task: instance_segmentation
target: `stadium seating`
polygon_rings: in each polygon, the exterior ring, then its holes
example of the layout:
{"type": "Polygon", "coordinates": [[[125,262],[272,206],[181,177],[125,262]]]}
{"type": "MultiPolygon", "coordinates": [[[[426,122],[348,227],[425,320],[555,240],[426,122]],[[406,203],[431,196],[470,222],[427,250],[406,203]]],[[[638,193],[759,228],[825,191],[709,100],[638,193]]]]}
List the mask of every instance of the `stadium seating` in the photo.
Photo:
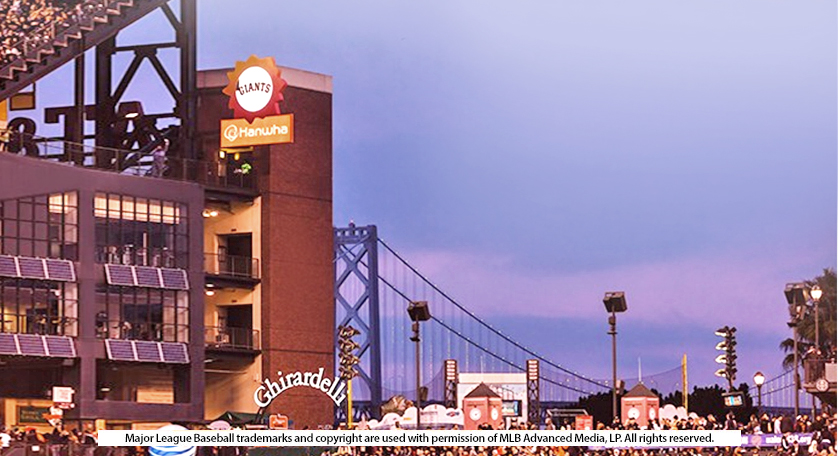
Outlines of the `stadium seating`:
{"type": "Polygon", "coordinates": [[[76,57],[79,53],[96,45],[111,37],[120,30],[168,1],[164,0],[0,0],[0,18],[3,22],[0,28],[0,99],[5,99],[76,57]]]}

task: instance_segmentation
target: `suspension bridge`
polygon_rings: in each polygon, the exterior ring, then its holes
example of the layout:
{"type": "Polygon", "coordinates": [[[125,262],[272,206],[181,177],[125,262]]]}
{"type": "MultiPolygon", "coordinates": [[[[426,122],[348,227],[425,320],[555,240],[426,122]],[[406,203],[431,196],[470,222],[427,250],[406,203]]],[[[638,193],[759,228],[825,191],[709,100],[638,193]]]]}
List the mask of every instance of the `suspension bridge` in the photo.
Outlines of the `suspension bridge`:
{"type": "MultiPolygon", "coordinates": [[[[335,229],[335,283],[336,321],[338,325],[351,325],[360,330],[358,377],[353,388],[357,413],[373,415],[381,403],[398,394],[411,399],[416,393],[416,372],[411,324],[405,310],[411,301],[427,301],[432,311],[430,320],[422,324],[420,367],[422,385],[428,389],[428,402],[446,403],[445,360],[456,360],[459,372],[480,373],[527,373],[529,360],[537,360],[538,368],[536,389],[541,409],[568,407],[589,395],[611,392],[611,381],[591,377],[538,353],[516,338],[499,330],[443,290],[379,237],[375,226],[351,226],[335,229]]],[[[765,405],[778,408],[787,407],[793,402],[793,387],[791,377],[787,371],[763,384],[762,398],[765,405]]],[[[643,384],[663,395],[685,390],[681,364],[671,369],[643,377],[643,384]]],[[[756,399],[757,392],[750,394],[756,399]]]]}

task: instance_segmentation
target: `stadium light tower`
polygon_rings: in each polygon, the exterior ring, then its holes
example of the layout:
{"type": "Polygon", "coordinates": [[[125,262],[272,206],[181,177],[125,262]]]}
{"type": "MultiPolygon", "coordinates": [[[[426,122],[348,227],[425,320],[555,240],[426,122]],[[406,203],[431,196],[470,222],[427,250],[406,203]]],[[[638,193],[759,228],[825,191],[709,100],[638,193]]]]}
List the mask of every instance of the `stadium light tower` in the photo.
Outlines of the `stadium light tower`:
{"type": "Polygon", "coordinates": [[[787,325],[793,329],[793,346],[794,368],[794,412],[795,416],[799,416],[799,392],[800,388],[798,343],[799,335],[798,325],[802,318],[805,311],[805,304],[808,300],[809,296],[808,289],[805,283],[788,283],[785,288],[784,292],[788,305],[790,320],[787,325]]]}
{"type": "Polygon", "coordinates": [[[735,350],[736,342],[735,336],[736,328],[725,326],[716,330],[715,335],[725,338],[716,345],[716,349],[724,352],[715,358],[716,362],[724,365],[724,367],[716,371],[715,375],[720,377],[727,378],[729,387],[728,392],[733,391],[733,386],[736,376],[737,371],[736,364],[737,355],[735,350]]]}
{"type": "Polygon", "coordinates": [[[346,381],[347,385],[347,428],[352,429],[353,425],[352,384],[352,380],[357,374],[355,367],[360,361],[356,354],[357,350],[361,347],[352,338],[361,333],[352,326],[339,326],[339,347],[340,377],[346,381]]]}
{"type": "Polygon", "coordinates": [[[627,310],[627,305],[625,297],[625,292],[606,292],[603,301],[607,312],[610,313],[608,320],[610,328],[608,333],[612,336],[612,409],[614,419],[619,419],[617,400],[617,373],[616,350],[616,314],[627,310]]]}
{"type": "Polygon", "coordinates": [[[421,422],[421,412],[422,392],[421,381],[420,332],[420,327],[419,323],[423,321],[428,321],[431,317],[427,301],[414,301],[409,304],[407,311],[412,321],[413,336],[409,339],[415,343],[416,397],[416,429],[419,430],[421,422]]]}

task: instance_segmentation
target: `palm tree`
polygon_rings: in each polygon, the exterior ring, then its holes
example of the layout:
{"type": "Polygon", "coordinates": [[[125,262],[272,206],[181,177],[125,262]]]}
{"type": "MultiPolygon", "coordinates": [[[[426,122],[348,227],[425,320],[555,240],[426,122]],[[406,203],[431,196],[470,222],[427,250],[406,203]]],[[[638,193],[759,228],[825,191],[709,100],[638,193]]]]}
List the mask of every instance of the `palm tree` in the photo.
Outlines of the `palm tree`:
{"type": "MultiPolygon", "coordinates": [[[[825,354],[834,353],[836,336],[836,271],[831,268],[825,268],[822,275],[805,282],[810,288],[817,284],[823,290],[823,294],[818,303],[819,340],[821,353],[825,354]]],[[[808,349],[815,345],[815,314],[814,303],[809,303],[802,318],[798,324],[798,354],[801,360],[808,349]]],[[[785,369],[794,368],[794,355],[793,351],[794,343],[793,338],[787,338],[780,343],[780,348],[787,353],[782,363],[785,369]]]]}

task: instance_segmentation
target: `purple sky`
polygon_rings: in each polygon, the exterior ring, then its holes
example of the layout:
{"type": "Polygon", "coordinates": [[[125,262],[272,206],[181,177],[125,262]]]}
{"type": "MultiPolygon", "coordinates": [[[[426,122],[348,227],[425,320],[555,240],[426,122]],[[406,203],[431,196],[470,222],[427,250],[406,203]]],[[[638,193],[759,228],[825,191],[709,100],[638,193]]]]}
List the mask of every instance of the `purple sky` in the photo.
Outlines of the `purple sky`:
{"type": "MultiPolygon", "coordinates": [[[[609,289],[626,290],[630,312],[620,316],[621,376],[634,376],[640,356],[646,373],[676,367],[683,352],[691,358],[690,378],[699,383],[714,382],[714,329],[729,323],[739,327],[740,378],[747,381],[758,368],[769,375],[780,371],[779,341],[787,336],[784,283],[809,278],[836,264],[836,151],[837,9],[835,1],[650,1],[424,2],[203,0],[199,2],[199,69],[227,67],[251,54],[275,57],[278,63],[334,76],[335,223],[378,224],[381,235],[444,290],[515,337],[568,367],[598,378],[609,377],[610,355],[601,296],[609,289]],[[567,347],[583,337],[591,348],[582,354],[567,347]],[[538,336],[555,331],[557,339],[538,336]]],[[[160,29],[149,21],[126,34],[146,35],[160,29]]]]}

